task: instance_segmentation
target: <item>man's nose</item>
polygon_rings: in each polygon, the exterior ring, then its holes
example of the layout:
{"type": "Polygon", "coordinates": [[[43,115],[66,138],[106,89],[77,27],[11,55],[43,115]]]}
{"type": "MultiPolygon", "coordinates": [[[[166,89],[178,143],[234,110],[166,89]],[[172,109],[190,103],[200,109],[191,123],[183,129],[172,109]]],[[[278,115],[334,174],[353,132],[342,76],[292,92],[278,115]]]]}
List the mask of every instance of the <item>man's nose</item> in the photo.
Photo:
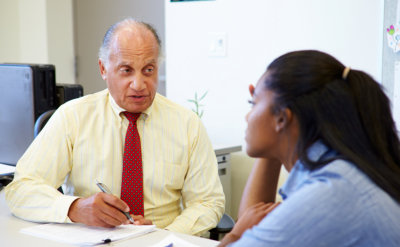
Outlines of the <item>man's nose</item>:
{"type": "Polygon", "coordinates": [[[135,90],[136,91],[140,91],[144,89],[145,89],[145,82],[143,77],[141,76],[137,76],[133,77],[130,83],[130,88],[135,90]]]}

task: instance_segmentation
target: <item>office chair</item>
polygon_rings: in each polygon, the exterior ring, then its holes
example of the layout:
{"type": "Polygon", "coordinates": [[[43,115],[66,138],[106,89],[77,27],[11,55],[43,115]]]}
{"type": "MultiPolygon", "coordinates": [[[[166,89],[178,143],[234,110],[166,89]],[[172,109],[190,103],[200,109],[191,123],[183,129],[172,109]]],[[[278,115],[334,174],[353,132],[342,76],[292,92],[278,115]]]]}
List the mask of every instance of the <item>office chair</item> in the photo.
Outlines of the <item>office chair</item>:
{"type": "Polygon", "coordinates": [[[233,219],[227,214],[224,213],[221,219],[215,228],[209,230],[210,234],[210,236],[209,238],[213,240],[219,240],[220,234],[224,234],[228,233],[232,230],[235,223],[233,219]]]}
{"type": "Polygon", "coordinates": [[[47,122],[54,112],[56,110],[48,110],[39,116],[39,117],[36,121],[34,127],[34,138],[36,138],[36,137],[43,128],[47,122]]]}

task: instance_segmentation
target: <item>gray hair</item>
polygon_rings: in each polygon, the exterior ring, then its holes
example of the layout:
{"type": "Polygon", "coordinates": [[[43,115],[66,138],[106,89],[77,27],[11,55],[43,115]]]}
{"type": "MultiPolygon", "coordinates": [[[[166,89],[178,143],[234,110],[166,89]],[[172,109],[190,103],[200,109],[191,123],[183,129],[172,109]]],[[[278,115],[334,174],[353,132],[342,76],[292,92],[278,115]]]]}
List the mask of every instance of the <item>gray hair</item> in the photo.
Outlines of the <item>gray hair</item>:
{"type": "Polygon", "coordinates": [[[163,59],[162,58],[161,51],[161,41],[156,31],[153,27],[153,26],[147,23],[140,21],[138,21],[132,18],[127,18],[125,19],[120,21],[112,25],[107,31],[104,36],[103,41],[100,47],[98,55],[99,59],[102,60],[107,66],[110,53],[110,45],[113,38],[117,31],[122,27],[132,25],[139,25],[143,27],[152,33],[157,42],[159,50],[159,60],[163,59]]]}

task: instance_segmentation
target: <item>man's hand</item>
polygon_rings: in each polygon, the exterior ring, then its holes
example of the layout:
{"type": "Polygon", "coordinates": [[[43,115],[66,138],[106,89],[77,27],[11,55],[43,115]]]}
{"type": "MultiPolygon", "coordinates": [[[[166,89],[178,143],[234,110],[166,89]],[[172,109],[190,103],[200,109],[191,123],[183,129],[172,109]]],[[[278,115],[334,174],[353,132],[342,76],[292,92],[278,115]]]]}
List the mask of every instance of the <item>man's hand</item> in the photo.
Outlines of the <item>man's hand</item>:
{"type": "Polygon", "coordinates": [[[224,246],[239,239],[246,230],[256,225],[269,213],[279,205],[279,203],[274,203],[270,202],[270,203],[259,202],[257,204],[250,206],[238,220],[235,225],[231,232],[224,237],[219,246],[224,246]]]}
{"type": "MultiPolygon", "coordinates": [[[[74,201],[71,205],[69,209],[68,216],[73,222],[77,222],[92,226],[108,227],[109,228],[117,226],[123,224],[128,224],[130,223],[127,217],[120,211],[128,212],[129,208],[127,204],[116,196],[100,192],[92,196],[87,198],[81,198],[74,201]]],[[[146,222],[142,216],[143,220],[138,222],[146,222]]]]}

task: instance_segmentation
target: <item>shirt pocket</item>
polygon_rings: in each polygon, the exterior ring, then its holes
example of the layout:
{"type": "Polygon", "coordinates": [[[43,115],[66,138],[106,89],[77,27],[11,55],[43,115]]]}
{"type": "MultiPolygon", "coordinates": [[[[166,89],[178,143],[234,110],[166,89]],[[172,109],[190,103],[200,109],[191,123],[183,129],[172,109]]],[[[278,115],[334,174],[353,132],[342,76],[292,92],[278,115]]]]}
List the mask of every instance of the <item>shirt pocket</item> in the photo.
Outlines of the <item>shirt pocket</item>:
{"type": "Polygon", "coordinates": [[[161,188],[159,188],[163,190],[172,191],[181,190],[184,184],[185,179],[187,170],[187,166],[186,166],[182,164],[176,164],[168,162],[162,161],[158,163],[156,168],[155,166],[155,173],[157,178],[160,183],[161,188]]]}

